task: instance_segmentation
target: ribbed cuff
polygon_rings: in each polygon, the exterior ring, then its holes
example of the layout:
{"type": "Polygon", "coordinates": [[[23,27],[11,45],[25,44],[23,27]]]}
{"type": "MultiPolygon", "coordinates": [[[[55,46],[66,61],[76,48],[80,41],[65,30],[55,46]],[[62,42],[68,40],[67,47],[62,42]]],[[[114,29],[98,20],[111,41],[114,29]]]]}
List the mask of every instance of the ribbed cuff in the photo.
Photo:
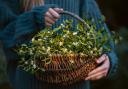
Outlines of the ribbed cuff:
{"type": "Polygon", "coordinates": [[[33,8],[32,11],[33,11],[35,16],[35,20],[37,24],[37,28],[39,28],[36,30],[41,30],[45,28],[45,14],[48,10],[49,8],[53,8],[58,7],[56,5],[52,4],[48,4],[43,6],[33,8]]]}
{"type": "Polygon", "coordinates": [[[118,67],[118,59],[114,52],[113,51],[109,53],[107,53],[107,54],[109,58],[110,62],[110,68],[108,73],[107,78],[111,78],[115,75],[116,75],[118,67]]]}

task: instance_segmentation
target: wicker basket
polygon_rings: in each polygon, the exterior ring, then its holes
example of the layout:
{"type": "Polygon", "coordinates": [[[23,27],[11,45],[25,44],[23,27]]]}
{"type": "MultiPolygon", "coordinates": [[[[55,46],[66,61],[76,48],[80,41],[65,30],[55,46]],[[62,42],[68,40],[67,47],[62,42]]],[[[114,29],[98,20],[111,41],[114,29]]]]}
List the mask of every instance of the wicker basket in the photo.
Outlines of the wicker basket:
{"type": "Polygon", "coordinates": [[[95,67],[96,69],[96,65],[97,65],[95,61],[93,61],[95,60],[90,58],[85,56],[86,55],[81,56],[77,54],[72,54],[65,56],[57,54],[55,56],[55,54],[49,57],[51,61],[51,63],[44,66],[44,63],[40,60],[36,61],[37,66],[40,68],[45,68],[45,72],[39,71],[36,72],[36,77],[41,80],[49,83],[61,84],[68,85],[66,84],[71,84],[85,79],[90,71],[92,71],[95,67]]]}
{"type": "MultiPolygon", "coordinates": [[[[48,58],[52,61],[51,62],[50,64],[45,64],[44,66],[44,62],[43,62],[40,60],[36,60],[36,65],[40,68],[42,68],[46,70],[43,72],[39,70],[35,74],[38,79],[44,81],[48,83],[57,84],[65,85],[70,84],[84,80],[87,76],[89,72],[96,68],[97,65],[93,58],[86,56],[88,55],[74,54],[63,55],[57,54],[53,54],[48,58]]],[[[73,13],[66,11],[65,10],[64,12],[60,14],[64,14],[69,15],[77,19],[82,22],[85,26],[86,29],[89,29],[88,23],[87,25],[86,22],[78,16],[73,14],[73,13]]]]}

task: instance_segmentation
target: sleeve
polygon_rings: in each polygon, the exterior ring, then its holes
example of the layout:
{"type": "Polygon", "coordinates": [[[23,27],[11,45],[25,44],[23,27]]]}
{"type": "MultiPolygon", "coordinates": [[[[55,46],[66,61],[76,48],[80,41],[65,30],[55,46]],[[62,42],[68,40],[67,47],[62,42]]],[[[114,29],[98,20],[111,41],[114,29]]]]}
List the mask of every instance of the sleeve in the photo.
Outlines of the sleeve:
{"type": "MultiPolygon", "coordinates": [[[[96,28],[99,28],[104,27],[108,33],[110,37],[111,35],[111,34],[108,28],[105,23],[106,22],[102,22],[100,23],[98,22],[102,19],[102,15],[97,4],[95,0],[84,0],[84,4],[82,10],[83,13],[82,14],[84,17],[85,15],[87,19],[91,19],[93,24],[94,22],[96,24],[96,28]]],[[[110,67],[107,78],[113,78],[113,76],[117,73],[118,63],[118,59],[115,52],[115,45],[113,40],[109,40],[111,41],[109,43],[112,49],[111,52],[107,53],[108,57],[109,55],[110,63],[110,67]]]]}
{"type": "MultiPolygon", "coordinates": [[[[2,28],[0,34],[0,38],[4,44],[4,47],[9,48],[11,48],[18,44],[24,43],[30,40],[33,36],[34,35],[45,27],[44,18],[45,13],[48,9],[48,8],[52,7],[51,8],[55,6],[53,5],[43,5],[45,6],[36,7],[31,10],[32,11],[25,12],[18,16],[16,16],[16,18],[12,20],[6,25],[2,28]]],[[[3,13],[7,14],[6,15],[4,15],[9,17],[9,14],[10,12],[5,11],[1,9],[3,11],[1,12],[0,10],[0,13],[3,13]],[[6,12],[8,13],[5,13],[6,12]]],[[[6,17],[5,19],[7,19],[6,17]]]]}

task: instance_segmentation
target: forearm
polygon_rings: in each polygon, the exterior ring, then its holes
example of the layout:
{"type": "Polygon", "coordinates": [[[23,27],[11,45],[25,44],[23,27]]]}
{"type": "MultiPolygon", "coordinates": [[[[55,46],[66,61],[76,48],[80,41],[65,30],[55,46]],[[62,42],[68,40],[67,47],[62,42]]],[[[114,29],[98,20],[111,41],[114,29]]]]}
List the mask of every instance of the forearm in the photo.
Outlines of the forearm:
{"type": "Polygon", "coordinates": [[[23,13],[19,16],[15,18],[16,19],[9,22],[11,23],[9,23],[2,29],[1,29],[2,31],[0,33],[0,38],[3,42],[5,47],[7,48],[11,48],[18,44],[25,43],[29,41],[30,41],[31,38],[38,32],[44,28],[45,28],[44,17],[45,14],[47,10],[51,7],[53,6],[51,5],[46,5],[48,6],[43,6],[34,8],[30,11],[23,13]]]}

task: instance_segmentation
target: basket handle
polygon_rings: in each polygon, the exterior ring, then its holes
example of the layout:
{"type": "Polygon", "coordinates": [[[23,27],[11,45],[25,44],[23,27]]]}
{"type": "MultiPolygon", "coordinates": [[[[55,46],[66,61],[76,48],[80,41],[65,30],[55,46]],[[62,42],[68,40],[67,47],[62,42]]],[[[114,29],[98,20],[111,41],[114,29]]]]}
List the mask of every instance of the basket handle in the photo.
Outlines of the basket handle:
{"type": "Polygon", "coordinates": [[[71,12],[67,11],[63,11],[59,13],[61,14],[68,15],[72,17],[73,17],[79,21],[84,24],[84,26],[87,30],[91,28],[90,27],[85,21],[85,20],[82,19],[82,18],[75,14],[71,12]]]}

